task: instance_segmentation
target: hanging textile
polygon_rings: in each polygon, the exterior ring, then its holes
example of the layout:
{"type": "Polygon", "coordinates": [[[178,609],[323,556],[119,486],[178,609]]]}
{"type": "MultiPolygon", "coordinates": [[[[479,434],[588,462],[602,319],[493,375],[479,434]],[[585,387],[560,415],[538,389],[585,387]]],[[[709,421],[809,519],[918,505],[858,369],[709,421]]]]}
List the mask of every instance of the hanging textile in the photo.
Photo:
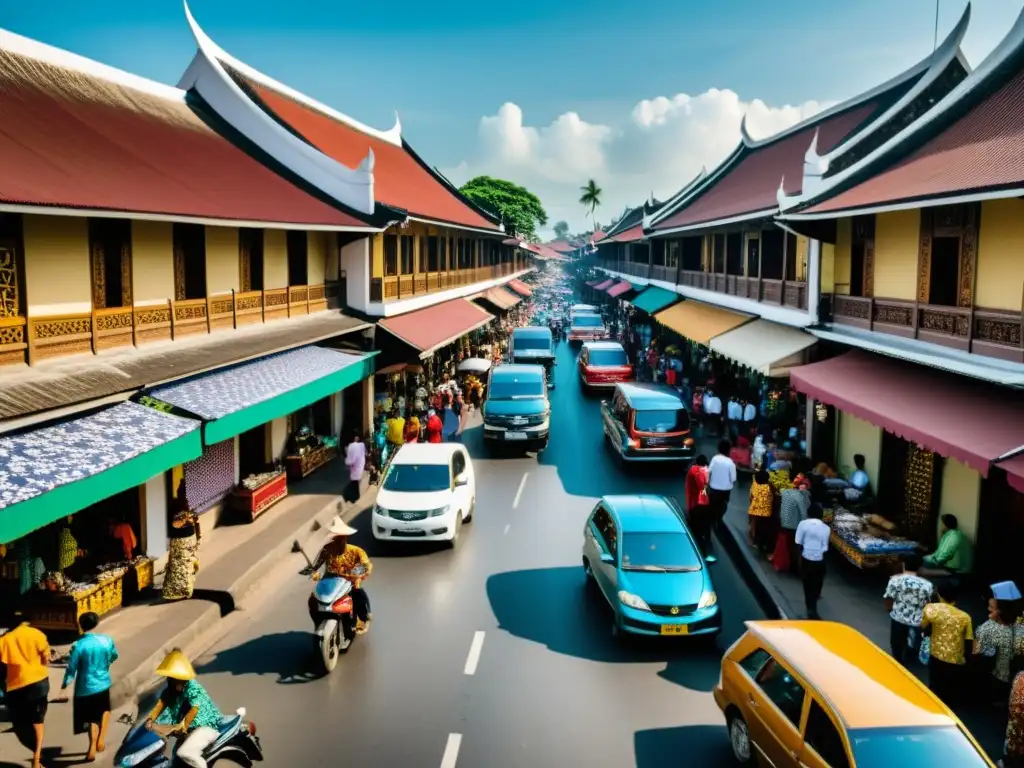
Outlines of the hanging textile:
{"type": "Polygon", "coordinates": [[[234,439],[229,439],[204,447],[202,456],[183,465],[186,487],[186,495],[190,508],[197,513],[205,512],[223,499],[234,488],[234,439]]]}

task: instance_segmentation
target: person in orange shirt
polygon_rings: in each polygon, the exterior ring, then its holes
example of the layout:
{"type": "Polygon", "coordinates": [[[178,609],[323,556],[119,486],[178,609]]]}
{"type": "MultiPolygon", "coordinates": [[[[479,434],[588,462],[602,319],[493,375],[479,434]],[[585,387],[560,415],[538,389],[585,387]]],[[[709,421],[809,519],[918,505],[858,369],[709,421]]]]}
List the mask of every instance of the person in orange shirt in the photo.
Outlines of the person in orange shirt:
{"type": "Polygon", "coordinates": [[[44,722],[47,711],[49,691],[49,645],[44,634],[31,626],[24,620],[20,612],[14,612],[10,624],[18,624],[15,628],[0,637],[0,662],[6,666],[6,703],[13,731],[21,744],[33,752],[33,768],[40,768],[44,729],[44,722]]]}

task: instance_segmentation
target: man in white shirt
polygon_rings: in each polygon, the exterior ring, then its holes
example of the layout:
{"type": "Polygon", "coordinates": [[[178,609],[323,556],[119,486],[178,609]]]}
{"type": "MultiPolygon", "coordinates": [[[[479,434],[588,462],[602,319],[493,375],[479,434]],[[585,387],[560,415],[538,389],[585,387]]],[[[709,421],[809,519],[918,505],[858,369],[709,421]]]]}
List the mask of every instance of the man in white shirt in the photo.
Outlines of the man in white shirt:
{"type": "Polygon", "coordinates": [[[757,409],[750,401],[743,401],[743,421],[750,424],[756,420],[757,414],[757,409]]]}
{"type": "Polygon", "coordinates": [[[361,493],[361,482],[366,462],[366,447],[358,432],[354,432],[351,443],[346,447],[345,462],[349,475],[349,480],[343,492],[343,497],[346,502],[354,503],[359,500],[361,493]]]}
{"type": "Polygon", "coordinates": [[[718,445],[718,452],[711,460],[708,467],[708,493],[712,508],[715,522],[720,524],[727,510],[731,491],[735,484],[737,477],[737,472],[735,464],[729,455],[732,447],[730,440],[721,440],[718,445]]]}
{"type": "Polygon", "coordinates": [[[709,389],[704,393],[703,402],[703,407],[706,424],[709,428],[713,428],[716,434],[720,434],[722,407],[721,400],[709,389]]]}
{"type": "Polygon", "coordinates": [[[818,619],[817,604],[820,597],[825,576],[824,554],[828,549],[831,528],[822,520],[822,507],[814,503],[808,511],[808,518],[800,522],[796,529],[795,542],[802,548],[801,571],[805,600],[809,619],[818,619]]]}
{"type": "Polygon", "coordinates": [[[730,438],[735,441],[740,433],[742,418],[742,407],[736,397],[730,397],[726,407],[730,438]]]}

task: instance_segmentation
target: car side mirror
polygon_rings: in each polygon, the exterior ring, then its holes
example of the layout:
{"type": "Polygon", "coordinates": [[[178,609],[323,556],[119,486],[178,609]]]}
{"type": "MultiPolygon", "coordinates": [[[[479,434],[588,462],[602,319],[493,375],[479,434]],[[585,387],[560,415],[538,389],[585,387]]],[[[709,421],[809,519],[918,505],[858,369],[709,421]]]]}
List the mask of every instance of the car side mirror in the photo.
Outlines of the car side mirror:
{"type": "Polygon", "coordinates": [[[718,561],[717,557],[713,555],[709,555],[705,558],[705,562],[710,566],[715,565],[718,561]]]}
{"type": "Polygon", "coordinates": [[[614,557],[609,553],[602,553],[600,557],[601,562],[605,564],[614,564],[614,557]]]}
{"type": "Polygon", "coordinates": [[[454,487],[463,487],[468,485],[468,478],[465,473],[461,473],[456,476],[454,482],[454,487]]]}

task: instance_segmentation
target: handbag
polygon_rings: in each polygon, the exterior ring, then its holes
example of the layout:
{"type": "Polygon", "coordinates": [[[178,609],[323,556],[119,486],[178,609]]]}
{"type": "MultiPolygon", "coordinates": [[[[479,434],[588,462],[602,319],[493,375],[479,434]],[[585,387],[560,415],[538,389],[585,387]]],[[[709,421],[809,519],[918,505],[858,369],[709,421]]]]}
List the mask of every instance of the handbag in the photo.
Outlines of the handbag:
{"type": "Polygon", "coordinates": [[[919,662],[923,665],[927,666],[929,663],[931,655],[931,636],[925,636],[922,640],[918,653],[919,662]]]}

